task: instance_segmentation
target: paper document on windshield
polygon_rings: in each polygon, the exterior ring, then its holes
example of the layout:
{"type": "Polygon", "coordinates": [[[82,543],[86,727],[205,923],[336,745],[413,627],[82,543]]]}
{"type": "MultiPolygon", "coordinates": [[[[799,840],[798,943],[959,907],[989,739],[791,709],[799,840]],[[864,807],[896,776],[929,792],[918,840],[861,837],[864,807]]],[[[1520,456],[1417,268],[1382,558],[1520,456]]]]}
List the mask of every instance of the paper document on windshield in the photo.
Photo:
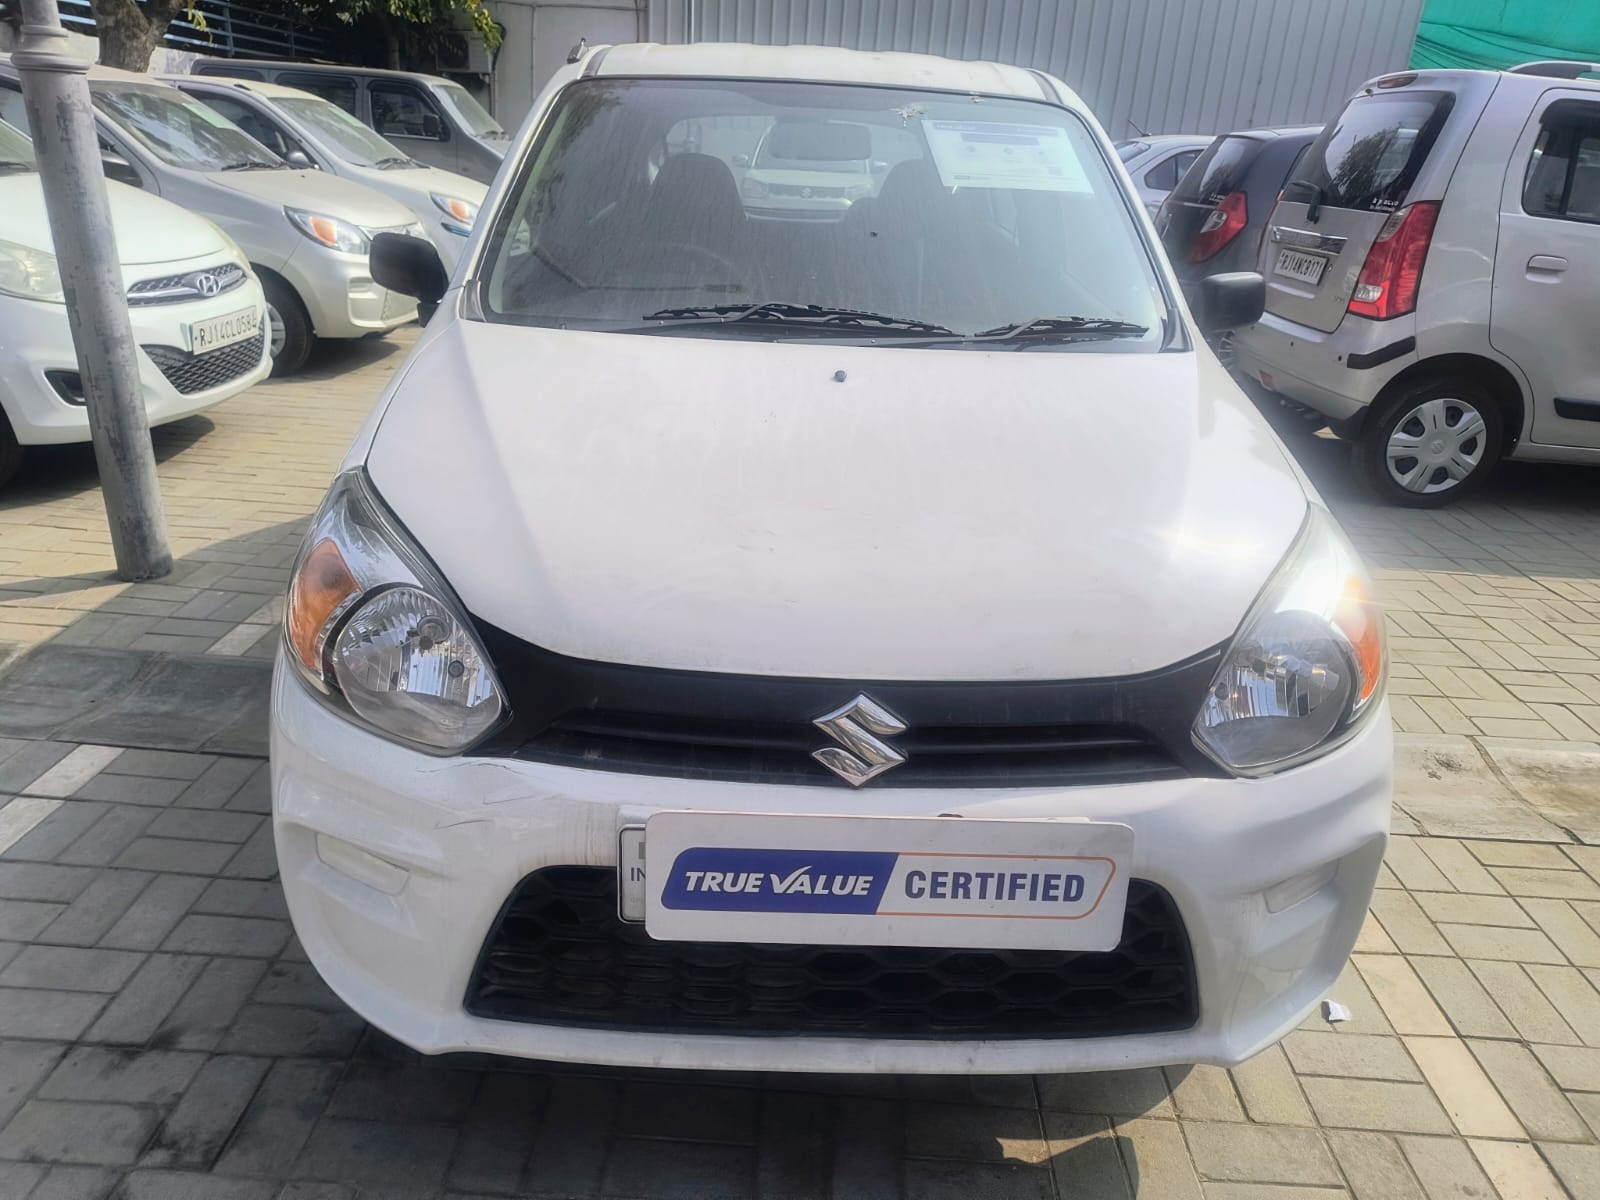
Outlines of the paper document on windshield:
{"type": "Polygon", "coordinates": [[[1038,190],[1087,193],[1092,190],[1063,128],[1057,127],[995,122],[923,120],[923,128],[943,185],[949,187],[1038,190]]]}

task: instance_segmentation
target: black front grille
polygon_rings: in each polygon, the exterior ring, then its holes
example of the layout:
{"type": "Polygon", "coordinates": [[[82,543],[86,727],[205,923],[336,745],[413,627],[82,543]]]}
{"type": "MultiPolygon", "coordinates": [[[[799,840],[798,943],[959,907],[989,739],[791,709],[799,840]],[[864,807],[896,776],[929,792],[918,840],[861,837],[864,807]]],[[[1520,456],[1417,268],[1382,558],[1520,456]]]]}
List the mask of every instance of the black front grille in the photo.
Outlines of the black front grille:
{"type": "Polygon", "coordinates": [[[896,715],[907,729],[887,739],[906,761],[872,780],[872,787],[1019,787],[1143,781],[1218,774],[1216,766],[1195,748],[1189,730],[1217,668],[1218,650],[1159,671],[1119,678],[1057,681],[935,683],[764,677],[640,667],[573,659],[534,646],[483,622],[476,623],[509,695],[513,721],[477,752],[585,768],[706,780],[846,786],[811,754],[835,743],[812,722],[864,693],[896,715]]]}
{"type": "Polygon", "coordinates": [[[264,330],[253,337],[219,349],[195,355],[175,347],[146,345],[142,348],[178,392],[185,395],[201,392],[223,385],[249,372],[261,362],[265,335],[264,330]]]}
{"type": "Polygon", "coordinates": [[[615,868],[552,867],[530,874],[510,896],[485,944],[466,996],[466,1010],[478,1017],[600,1029],[879,1037],[1070,1038],[1167,1032],[1191,1027],[1199,1014],[1193,964],[1184,924],[1169,894],[1151,883],[1131,881],[1121,943],[1110,952],[800,946],[658,941],[618,918],[615,868]]]}

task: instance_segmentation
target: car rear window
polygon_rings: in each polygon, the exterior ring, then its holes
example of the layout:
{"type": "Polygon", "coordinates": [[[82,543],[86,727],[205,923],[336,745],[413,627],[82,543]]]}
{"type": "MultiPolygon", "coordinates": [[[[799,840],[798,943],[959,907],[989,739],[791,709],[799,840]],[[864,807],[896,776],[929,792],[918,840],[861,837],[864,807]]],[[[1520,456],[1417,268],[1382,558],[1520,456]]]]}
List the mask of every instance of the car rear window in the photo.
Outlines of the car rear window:
{"type": "Polygon", "coordinates": [[[1180,200],[1196,201],[1211,205],[1218,203],[1230,192],[1237,190],[1249,166],[1261,150],[1263,143],[1256,138],[1230,135],[1215,140],[1181,179],[1175,194],[1180,200]]]}
{"type": "Polygon", "coordinates": [[[1336,121],[1329,125],[1304,155],[1290,180],[1319,188],[1324,206],[1373,212],[1391,212],[1401,207],[1455,102],[1450,92],[1422,92],[1364,95],[1351,102],[1336,121]]]}

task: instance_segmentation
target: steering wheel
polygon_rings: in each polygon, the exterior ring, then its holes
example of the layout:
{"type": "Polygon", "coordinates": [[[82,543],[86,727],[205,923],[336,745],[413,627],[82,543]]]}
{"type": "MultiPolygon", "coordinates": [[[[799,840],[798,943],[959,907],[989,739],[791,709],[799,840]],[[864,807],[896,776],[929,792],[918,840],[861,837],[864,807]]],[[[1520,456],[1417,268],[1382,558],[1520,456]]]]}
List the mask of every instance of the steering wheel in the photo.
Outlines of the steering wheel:
{"type": "Polygon", "coordinates": [[[725,255],[700,245],[683,242],[667,242],[660,245],[663,252],[679,252],[692,259],[697,259],[704,264],[711,264],[726,271],[735,282],[743,282],[743,273],[739,265],[725,255]]]}

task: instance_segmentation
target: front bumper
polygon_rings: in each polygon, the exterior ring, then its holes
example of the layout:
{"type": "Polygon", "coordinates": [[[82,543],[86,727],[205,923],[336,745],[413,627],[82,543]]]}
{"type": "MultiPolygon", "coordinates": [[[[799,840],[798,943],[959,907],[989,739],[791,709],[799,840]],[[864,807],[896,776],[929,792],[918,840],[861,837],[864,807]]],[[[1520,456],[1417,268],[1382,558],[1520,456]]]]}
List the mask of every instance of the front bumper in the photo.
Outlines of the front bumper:
{"type": "Polygon", "coordinates": [[[325,980],[357,1013],[422,1052],[479,1051],[544,1059],[655,1067],[842,1072],[993,1073],[1096,1070],[1191,1062],[1236,1064],[1280,1038],[1314,1007],[1340,973],[1362,923],[1386,844],[1390,813],[1391,733],[1386,708],[1348,744],[1312,764],[1264,781],[1191,779],[1136,785],[1026,789],[864,789],[693,782],[483,758],[436,759],[385,742],[325,709],[280,660],[273,691],[272,758],[275,830],[281,876],[298,936],[325,980]],[[642,823],[653,810],[700,810],[1019,818],[1079,816],[1127,823],[1136,831],[1132,875],[1165,887],[1184,916],[1195,961],[1201,1018],[1182,1032],[1070,1039],[948,1040],[630,1032],[517,1023],[470,1016],[463,1003],[481,946],[506,898],[524,876],[546,865],[616,865],[619,828],[642,823]]]}
{"type": "Polygon", "coordinates": [[[281,270],[307,309],[316,338],[351,339],[395,329],[417,319],[417,305],[413,299],[381,287],[372,279],[367,255],[344,254],[319,246],[308,238],[296,248],[281,270]]]}
{"type": "Polygon", "coordinates": [[[1232,341],[1235,369],[1273,391],[1299,402],[1335,420],[1343,422],[1362,415],[1395,376],[1417,361],[1414,316],[1378,322],[1347,315],[1334,332],[1326,333],[1289,321],[1268,311],[1257,324],[1235,331],[1232,341]],[[1404,348],[1409,340],[1410,349],[1395,354],[1396,348],[1404,348]],[[1382,360],[1363,367],[1365,360],[1382,360]]]}
{"type": "MultiPolygon", "coordinates": [[[[21,445],[62,444],[91,440],[86,405],[67,401],[49,381],[49,372],[78,373],[79,367],[65,306],[0,296],[0,402],[21,445]]],[[[167,304],[134,306],[128,309],[134,340],[141,347],[166,347],[181,351],[187,346],[186,326],[253,307],[260,312],[265,329],[265,305],[259,284],[248,278],[244,284],[215,297],[167,304]]],[[[149,424],[153,427],[191,416],[234,396],[270,373],[268,338],[262,336],[260,359],[249,369],[213,387],[186,393],[178,391],[143,348],[137,355],[138,373],[149,424]]],[[[169,269],[176,274],[191,265],[180,263],[169,269]]]]}

